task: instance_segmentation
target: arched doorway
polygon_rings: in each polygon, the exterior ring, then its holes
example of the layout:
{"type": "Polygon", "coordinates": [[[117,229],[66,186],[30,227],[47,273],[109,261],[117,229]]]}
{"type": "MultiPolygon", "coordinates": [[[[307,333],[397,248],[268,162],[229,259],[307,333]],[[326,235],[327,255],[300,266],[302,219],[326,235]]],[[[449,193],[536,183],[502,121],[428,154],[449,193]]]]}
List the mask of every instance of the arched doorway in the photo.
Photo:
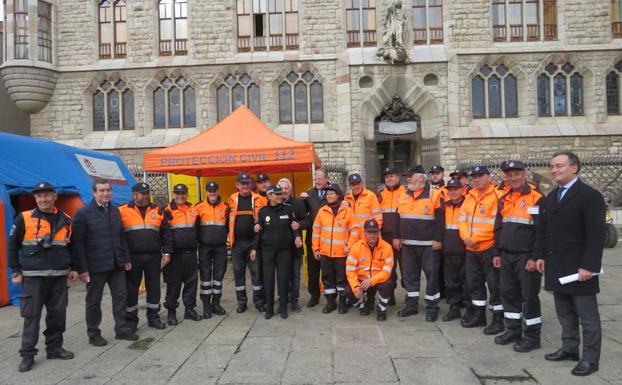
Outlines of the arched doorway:
{"type": "Polygon", "coordinates": [[[368,186],[377,186],[383,184],[382,170],[390,165],[394,165],[400,175],[405,174],[409,166],[421,163],[422,156],[421,145],[421,119],[413,111],[404,104],[400,97],[396,96],[384,107],[382,111],[374,120],[374,140],[366,140],[366,168],[368,172],[368,186]]]}

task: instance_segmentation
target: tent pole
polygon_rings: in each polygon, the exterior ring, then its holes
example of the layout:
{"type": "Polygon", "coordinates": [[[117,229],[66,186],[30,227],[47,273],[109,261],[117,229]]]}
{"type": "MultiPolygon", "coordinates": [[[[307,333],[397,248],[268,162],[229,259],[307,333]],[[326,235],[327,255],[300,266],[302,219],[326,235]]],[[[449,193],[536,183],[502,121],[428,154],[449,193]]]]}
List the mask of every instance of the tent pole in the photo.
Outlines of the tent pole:
{"type": "Polygon", "coordinates": [[[201,178],[198,174],[196,177],[197,183],[197,192],[198,202],[200,202],[202,201],[201,192],[201,178]]]}
{"type": "Polygon", "coordinates": [[[316,177],[315,176],[316,167],[315,163],[312,163],[312,178],[316,177]]]}

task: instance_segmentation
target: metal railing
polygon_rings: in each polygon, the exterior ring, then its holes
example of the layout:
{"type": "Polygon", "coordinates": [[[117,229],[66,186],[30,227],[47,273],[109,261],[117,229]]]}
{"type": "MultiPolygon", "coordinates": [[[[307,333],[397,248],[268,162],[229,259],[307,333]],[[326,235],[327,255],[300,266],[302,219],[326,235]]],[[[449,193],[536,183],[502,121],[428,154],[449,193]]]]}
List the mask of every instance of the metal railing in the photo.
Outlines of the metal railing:
{"type": "MultiPolygon", "coordinates": [[[[579,153],[578,155],[581,160],[581,168],[580,175],[583,180],[598,190],[603,194],[605,201],[613,206],[622,206],[622,156],[618,155],[607,155],[595,156],[579,153]]],[[[549,172],[550,154],[545,155],[541,154],[530,155],[526,157],[515,154],[509,154],[506,158],[502,159],[498,158],[492,158],[484,161],[480,160],[468,160],[460,161],[458,167],[462,169],[468,170],[477,165],[486,165],[496,179],[496,172],[499,168],[500,163],[506,159],[514,159],[521,160],[527,167],[533,181],[540,187],[543,192],[548,192],[554,187],[554,183],[550,179],[549,172]]]]}

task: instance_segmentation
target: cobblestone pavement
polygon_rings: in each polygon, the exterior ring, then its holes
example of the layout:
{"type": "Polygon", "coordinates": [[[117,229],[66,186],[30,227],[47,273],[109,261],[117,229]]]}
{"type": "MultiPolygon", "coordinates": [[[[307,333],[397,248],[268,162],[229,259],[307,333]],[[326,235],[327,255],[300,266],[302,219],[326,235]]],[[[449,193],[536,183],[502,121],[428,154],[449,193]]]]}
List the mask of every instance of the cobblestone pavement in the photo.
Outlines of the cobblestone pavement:
{"type": "MultiPolygon", "coordinates": [[[[161,331],[146,327],[143,307],[138,332],[141,338],[137,343],[114,340],[109,293],[104,298],[103,336],[110,342],[106,347],[94,347],[88,344],[84,318],[84,285],[71,283],[69,311],[64,347],[76,353],[75,359],[69,361],[47,360],[41,340],[35,367],[30,373],[18,373],[21,321],[17,307],[0,308],[0,384],[150,384],[362,384],[617,384],[622,385],[622,247],[606,251],[599,300],[603,331],[603,350],[600,371],[586,379],[570,375],[572,362],[553,363],[543,360],[544,353],[556,350],[560,344],[560,327],[555,317],[551,294],[541,293],[544,319],[542,349],[526,354],[514,353],[510,346],[496,346],[492,337],[483,335],[481,329],[463,329],[457,321],[426,323],[424,313],[405,319],[397,319],[396,314],[402,303],[390,309],[387,322],[377,323],[374,316],[362,317],[352,309],[347,315],[321,314],[321,305],[281,320],[278,316],[268,321],[252,308],[244,314],[235,314],[234,292],[230,265],[227,276],[223,302],[228,315],[198,322],[187,321],[161,331]]],[[[443,303],[441,316],[447,309],[443,303]]],[[[306,292],[301,301],[306,302],[306,292]]]]}

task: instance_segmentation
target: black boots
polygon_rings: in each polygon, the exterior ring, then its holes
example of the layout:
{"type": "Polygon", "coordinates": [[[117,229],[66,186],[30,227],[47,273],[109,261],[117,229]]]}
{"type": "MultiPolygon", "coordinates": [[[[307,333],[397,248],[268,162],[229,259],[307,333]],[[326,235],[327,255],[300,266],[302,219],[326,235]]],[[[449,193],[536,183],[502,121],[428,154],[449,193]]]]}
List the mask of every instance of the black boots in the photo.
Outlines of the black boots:
{"type": "Polygon", "coordinates": [[[167,319],[167,324],[173,326],[178,324],[178,321],[176,317],[176,310],[174,309],[170,309],[168,310],[167,319]]]}
{"type": "Polygon", "coordinates": [[[210,319],[212,315],[212,306],[210,302],[210,300],[204,300],[203,303],[203,315],[202,313],[203,319],[210,319]]]}
{"type": "Polygon", "coordinates": [[[319,296],[311,296],[311,297],[307,303],[306,306],[307,308],[311,308],[319,304],[319,296]]]}
{"type": "Polygon", "coordinates": [[[220,298],[212,298],[211,307],[211,311],[213,314],[220,315],[225,315],[226,313],[226,311],[221,307],[220,302],[220,298]]]}
{"type": "Polygon", "coordinates": [[[447,314],[446,314],[442,317],[442,321],[447,322],[452,321],[452,320],[461,318],[461,316],[460,307],[456,305],[451,305],[449,310],[447,314]]]}
{"type": "Polygon", "coordinates": [[[486,318],[486,308],[477,306],[472,309],[472,315],[466,320],[463,318],[461,322],[462,327],[469,328],[479,327],[486,326],[487,321],[486,318]]]}
{"type": "Polygon", "coordinates": [[[418,314],[418,303],[413,300],[414,299],[408,298],[406,300],[406,305],[403,309],[398,311],[397,316],[400,317],[406,317],[418,314]]]}
{"type": "Polygon", "coordinates": [[[495,344],[500,345],[507,345],[514,342],[518,342],[522,337],[522,330],[518,329],[520,330],[508,330],[504,333],[501,335],[496,336],[494,340],[495,344]]]}
{"type": "Polygon", "coordinates": [[[153,328],[161,330],[166,328],[166,326],[161,320],[158,315],[158,317],[151,319],[148,320],[148,326],[153,328]]]}
{"type": "Polygon", "coordinates": [[[504,316],[502,312],[498,312],[493,314],[493,318],[490,324],[483,331],[485,335],[495,335],[500,333],[504,331],[505,329],[504,320],[504,316]]]}
{"type": "Polygon", "coordinates": [[[19,372],[26,372],[31,370],[34,365],[35,361],[34,360],[34,356],[23,356],[22,359],[21,363],[19,365],[19,369],[18,367],[19,372]]]}
{"type": "Polygon", "coordinates": [[[194,309],[190,308],[186,308],[184,314],[184,319],[196,321],[200,321],[202,318],[194,309]]]}
{"type": "Polygon", "coordinates": [[[341,294],[339,294],[338,305],[338,310],[339,314],[346,314],[348,311],[348,307],[346,303],[346,299],[345,295],[341,294]]]}
{"type": "Polygon", "coordinates": [[[336,299],[336,295],[334,294],[329,294],[327,295],[326,296],[327,302],[326,306],[322,309],[322,313],[327,314],[337,309],[336,299]]]}

